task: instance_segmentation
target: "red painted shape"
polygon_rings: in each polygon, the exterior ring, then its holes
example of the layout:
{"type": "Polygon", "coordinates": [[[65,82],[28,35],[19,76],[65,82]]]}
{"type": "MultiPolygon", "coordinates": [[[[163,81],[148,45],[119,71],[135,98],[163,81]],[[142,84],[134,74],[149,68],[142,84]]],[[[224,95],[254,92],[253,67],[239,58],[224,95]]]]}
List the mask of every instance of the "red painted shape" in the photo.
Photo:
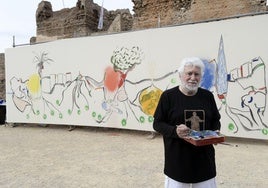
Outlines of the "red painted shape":
{"type": "Polygon", "coordinates": [[[104,85],[108,90],[112,92],[115,91],[122,86],[125,81],[125,79],[127,75],[128,74],[125,74],[119,71],[115,71],[112,67],[107,67],[105,70],[104,85]]]}
{"type": "Polygon", "coordinates": [[[113,68],[111,67],[107,67],[105,70],[104,85],[108,90],[112,92],[118,89],[118,85],[120,81],[120,74],[119,72],[115,72],[113,68]]]}

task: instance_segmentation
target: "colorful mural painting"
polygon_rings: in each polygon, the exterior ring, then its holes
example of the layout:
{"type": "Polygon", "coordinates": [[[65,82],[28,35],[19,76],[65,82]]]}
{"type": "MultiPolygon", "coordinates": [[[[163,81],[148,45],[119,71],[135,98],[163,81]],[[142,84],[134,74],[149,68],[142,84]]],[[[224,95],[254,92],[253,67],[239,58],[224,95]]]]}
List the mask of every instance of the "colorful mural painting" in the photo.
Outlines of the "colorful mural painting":
{"type": "Polygon", "coordinates": [[[37,73],[32,74],[28,79],[24,80],[21,78],[12,77],[10,80],[10,87],[12,95],[12,100],[17,109],[24,114],[27,120],[36,119],[36,116],[46,120],[56,115],[60,119],[64,119],[66,115],[70,116],[74,113],[80,114],[84,111],[89,113],[91,117],[98,124],[107,122],[113,114],[117,114],[121,115],[121,126],[127,126],[129,114],[130,112],[138,123],[144,123],[146,120],[152,124],[153,119],[153,115],[163,90],[156,87],[152,84],[145,88],[141,87],[137,92],[134,99],[129,99],[128,94],[125,88],[125,84],[134,85],[137,89],[141,83],[148,82],[156,83],[159,81],[175,75],[176,71],[167,74],[157,79],[143,79],[135,83],[126,79],[128,72],[132,70],[142,62],[143,54],[142,50],[135,46],[129,49],[124,47],[114,51],[111,60],[112,66],[108,65],[104,71],[103,79],[99,81],[93,78],[89,75],[78,74],[72,81],[72,74],[69,72],[65,74],[61,73],[46,75],[42,75],[42,70],[45,69],[44,64],[48,64],[55,61],[48,57],[49,53],[43,52],[33,58],[36,64],[37,73]],[[96,104],[102,109],[98,112],[93,104],[95,103],[92,92],[98,93],[99,96],[103,96],[102,102],[96,104]],[[54,101],[49,99],[54,95],[57,97],[54,101]],[[90,106],[92,109],[90,112],[90,106]]]}
{"type": "MultiPolygon", "coordinates": [[[[193,24],[110,35],[60,40],[41,44],[10,49],[6,51],[7,120],[7,122],[21,123],[62,124],[86,126],[97,126],[152,131],[153,114],[163,91],[179,85],[177,70],[180,60],[187,56],[199,56],[205,64],[205,72],[200,86],[214,93],[222,118],[222,133],[228,136],[268,139],[268,127],[266,107],[267,94],[266,81],[266,64],[268,56],[264,49],[267,39],[260,37],[267,33],[268,27],[264,27],[264,23],[268,23],[268,15],[259,15],[252,17],[244,17],[216,22],[193,24]],[[253,37],[249,30],[253,28],[258,28],[253,37]],[[197,27],[199,29],[198,36],[195,35],[197,27]],[[209,35],[206,33],[213,30],[209,35]]],[[[191,112],[188,117],[194,117],[191,112]]]]}

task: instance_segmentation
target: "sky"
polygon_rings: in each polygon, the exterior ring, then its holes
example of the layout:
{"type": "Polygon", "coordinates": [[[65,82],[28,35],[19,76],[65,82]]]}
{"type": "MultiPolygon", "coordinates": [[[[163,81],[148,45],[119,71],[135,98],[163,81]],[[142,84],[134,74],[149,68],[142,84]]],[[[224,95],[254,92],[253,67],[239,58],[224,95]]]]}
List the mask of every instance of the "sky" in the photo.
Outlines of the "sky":
{"type": "MultiPolygon", "coordinates": [[[[0,0],[0,53],[4,53],[6,48],[12,48],[13,42],[13,36],[15,36],[15,44],[17,45],[24,44],[28,44],[32,36],[36,36],[36,30],[35,13],[38,7],[38,4],[43,0],[0,0]]],[[[124,9],[127,8],[132,12],[133,4],[131,0],[93,0],[93,2],[101,6],[103,1],[103,6],[108,10],[124,9]]],[[[76,6],[77,0],[47,0],[51,2],[53,11],[60,10],[64,8],[71,8],[76,6]]]]}

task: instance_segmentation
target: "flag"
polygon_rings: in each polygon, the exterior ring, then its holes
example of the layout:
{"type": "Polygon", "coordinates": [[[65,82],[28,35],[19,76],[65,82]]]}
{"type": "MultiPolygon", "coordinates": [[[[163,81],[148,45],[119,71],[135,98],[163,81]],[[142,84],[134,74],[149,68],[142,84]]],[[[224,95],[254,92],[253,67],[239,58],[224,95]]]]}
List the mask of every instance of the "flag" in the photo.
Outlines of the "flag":
{"type": "Polygon", "coordinates": [[[104,0],[102,1],[102,5],[99,18],[98,28],[100,31],[103,27],[103,18],[104,14],[103,5],[104,0]]]}

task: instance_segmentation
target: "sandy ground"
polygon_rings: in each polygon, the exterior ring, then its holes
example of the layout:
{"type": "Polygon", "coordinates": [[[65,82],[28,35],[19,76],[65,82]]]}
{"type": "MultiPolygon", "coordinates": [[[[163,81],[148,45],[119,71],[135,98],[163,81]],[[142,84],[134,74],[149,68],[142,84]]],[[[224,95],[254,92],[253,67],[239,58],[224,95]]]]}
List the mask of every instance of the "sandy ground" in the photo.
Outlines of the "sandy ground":
{"type": "MultiPolygon", "coordinates": [[[[15,127],[1,125],[0,130],[0,188],[40,188],[52,187],[73,188],[81,187],[90,188],[164,188],[163,162],[163,147],[162,138],[159,134],[153,139],[148,138],[149,133],[136,131],[86,127],[79,127],[72,131],[68,131],[66,126],[58,125],[50,125],[47,127],[42,127],[35,125],[20,125],[15,127]]],[[[217,179],[218,188],[268,188],[268,141],[227,138],[225,142],[229,145],[221,144],[215,145],[216,153],[218,174],[217,179]]]]}

